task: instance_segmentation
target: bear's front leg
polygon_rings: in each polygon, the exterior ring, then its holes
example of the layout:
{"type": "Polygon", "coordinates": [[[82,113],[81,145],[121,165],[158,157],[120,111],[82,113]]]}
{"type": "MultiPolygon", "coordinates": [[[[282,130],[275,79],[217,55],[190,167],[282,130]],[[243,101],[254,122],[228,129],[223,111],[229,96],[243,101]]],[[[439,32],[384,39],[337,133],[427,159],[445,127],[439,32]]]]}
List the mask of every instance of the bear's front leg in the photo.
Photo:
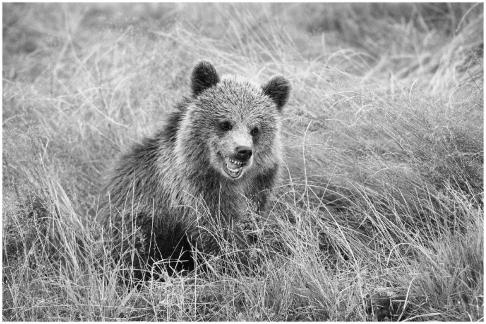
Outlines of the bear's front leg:
{"type": "Polygon", "coordinates": [[[251,197],[254,201],[256,205],[256,211],[258,214],[263,216],[268,209],[268,204],[269,198],[272,192],[272,188],[274,187],[276,180],[276,176],[278,171],[276,167],[273,169],[271,169],[267,172],[260,175],[256,177],[254,185],[255,187],[253,188],[256,193],[251,197]]]}

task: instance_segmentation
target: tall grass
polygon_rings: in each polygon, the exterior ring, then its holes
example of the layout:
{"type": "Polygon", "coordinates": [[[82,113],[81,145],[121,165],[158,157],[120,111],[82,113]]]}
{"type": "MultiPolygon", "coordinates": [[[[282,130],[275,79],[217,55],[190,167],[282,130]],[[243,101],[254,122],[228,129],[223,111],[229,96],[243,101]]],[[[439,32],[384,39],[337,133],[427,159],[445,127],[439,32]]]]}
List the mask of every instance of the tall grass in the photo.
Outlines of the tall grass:
{"type": "Polygon", "coordinates": [[[8,320],[350,320],[483,320],[483,4],[29,4],[3,4],[3,319],[8,320]],[[113,260],[102,229],[96,221],[102,178],[118,154],[162,125],[166,115],[188,90],[188,76],[194,63],[203,58],[211,60],[220,72],[244,75],[261,82],[278,73],[290,78],[293,89],[284,117],[285,171],[272,200],[269,216],[249,215],[244,230],[257,239],[246,251],[250,267],[241,266],[236,248],[222,241],[223,255],[208,258],[206,270],[171,277],[156,269],[165,281],[148,280],[135,287],[121,283],[124,265],[113,260]]]}

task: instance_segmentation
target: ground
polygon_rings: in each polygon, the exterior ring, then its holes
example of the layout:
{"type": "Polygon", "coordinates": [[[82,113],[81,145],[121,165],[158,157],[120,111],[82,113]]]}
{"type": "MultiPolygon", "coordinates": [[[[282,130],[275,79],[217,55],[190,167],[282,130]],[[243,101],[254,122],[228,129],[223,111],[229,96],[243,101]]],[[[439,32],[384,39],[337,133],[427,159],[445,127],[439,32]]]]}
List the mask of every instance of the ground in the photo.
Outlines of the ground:
{"type": "Polygon", "coordinates": [[[19,4],[3,3],[3,241],[3,320],[275,320],[330,320],[351,321],[376,320],[483,320],[483,4],[475,4],[125,4],[19,4]],[[121,266],[112,260],[104,242],[102,230],[95,220],[102,178],[118,154],[132,143],[155,131],[181,98],[189,93],[189,74],[194,64],[203,58],[211,61],[220,72],[243,75],[261,83],[278,73],[288,77],[293,89],[284,113],[282,141],[285,149],[284,175],[271,202],[269,216],[249,215],[250,229],[259,240],[248,249],[255,262],[250,270],[212,260],[207,270],[143,283],[134,288],[120,281],[121,266]]]}

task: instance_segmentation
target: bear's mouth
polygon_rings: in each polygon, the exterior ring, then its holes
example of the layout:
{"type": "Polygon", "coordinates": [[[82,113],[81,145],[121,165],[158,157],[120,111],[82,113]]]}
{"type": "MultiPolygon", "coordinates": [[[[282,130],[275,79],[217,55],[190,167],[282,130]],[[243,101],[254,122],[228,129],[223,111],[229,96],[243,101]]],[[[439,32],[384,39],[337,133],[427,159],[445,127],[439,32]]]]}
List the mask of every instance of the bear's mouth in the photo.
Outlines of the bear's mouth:
{"type": "Polygon", "coordinates": [[[244,168],[247,164],[247,162],[243,162],[239,161],[236,159],[228,157],[227,157],[223,159],[223,169],[226,174],[231,178],[234,179],[238,179],[242,174],[244,168]]]}

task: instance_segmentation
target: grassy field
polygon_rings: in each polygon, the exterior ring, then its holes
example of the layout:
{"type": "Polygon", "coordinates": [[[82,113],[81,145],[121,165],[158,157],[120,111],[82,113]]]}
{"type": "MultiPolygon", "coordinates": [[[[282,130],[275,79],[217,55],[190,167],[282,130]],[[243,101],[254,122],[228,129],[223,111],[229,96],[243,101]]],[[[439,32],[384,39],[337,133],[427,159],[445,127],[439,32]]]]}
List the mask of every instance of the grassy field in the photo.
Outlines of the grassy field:
{"type": "Polygon", "coordinates": [[[238,320],[329,320],[333,321],[400,320],[478,321],[483,319],[483,4],[135,4],[30,4],[3,4],[3,320],[20,321],[53,320],[177,320],[181,321],[238,320]],[[289,78],[293,88],[284,117],[285,175],[274,194],[268,219],[253,215],[253,232],[259,239],[249,250],[254,262],[251,270],[211,260],[207,271],[142,283],[136,290],[120,282],[121,266],[113,261],[102,240],[102,230],[95,220],[103,177],[118,154],[162,125],[166,115],[189,90],[189,73],[199,59],[209,59],[221,73],[239,74],[263,82],[276,73],[289,78]]]}

